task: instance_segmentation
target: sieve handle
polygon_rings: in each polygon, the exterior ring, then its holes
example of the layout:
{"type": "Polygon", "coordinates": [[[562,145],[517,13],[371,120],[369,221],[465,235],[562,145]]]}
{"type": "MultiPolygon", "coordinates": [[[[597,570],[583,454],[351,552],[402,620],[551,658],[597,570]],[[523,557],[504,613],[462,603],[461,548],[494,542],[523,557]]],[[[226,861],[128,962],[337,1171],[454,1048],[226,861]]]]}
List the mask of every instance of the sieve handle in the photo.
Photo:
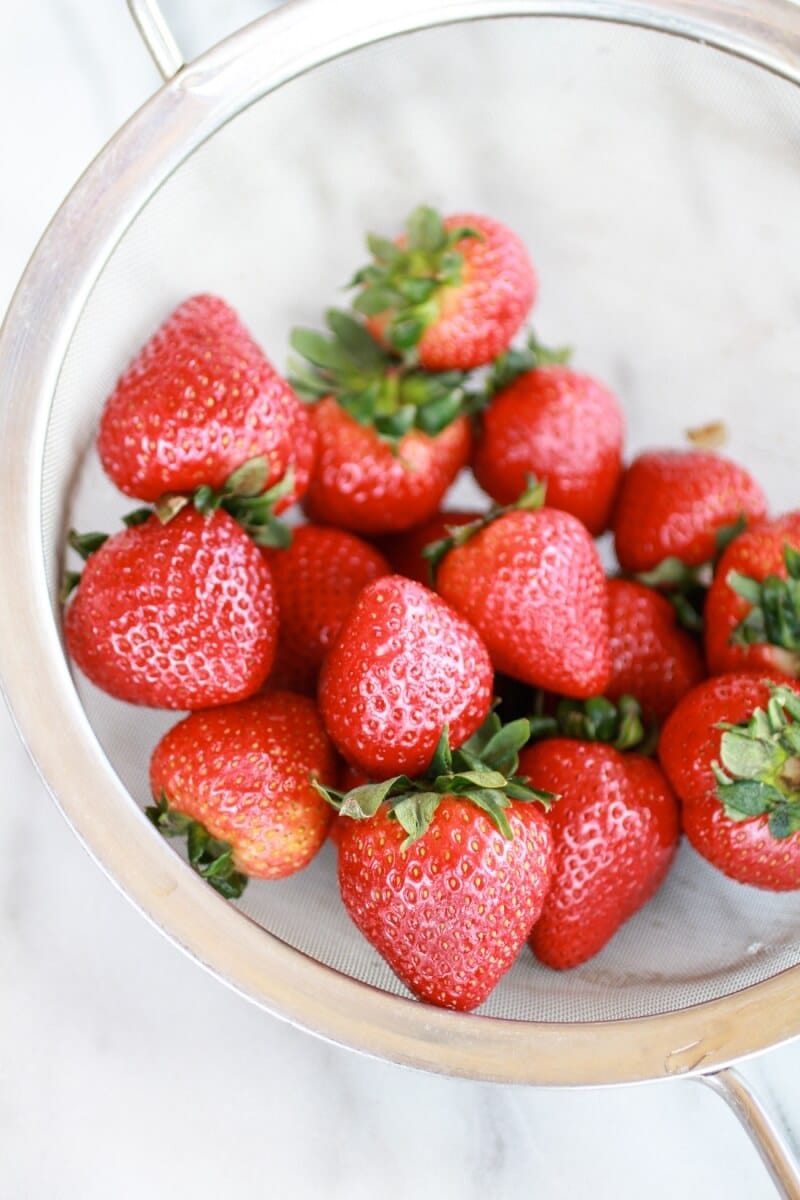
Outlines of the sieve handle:
{"type": "Polygon", "coordinates": [[[164,79],[169,80],[185,65],[185,61],[157,0],[128,0],[128,7],[139,32],[159,71],[164,79]]]}
{"type": "Polygon", "coordinates": [[[782,1133],[748,1083],[734,1069],[726,1068],[713,1073],[697,1076],[698,1080],[708,1086],[724,1099],[733,1111],[745,1129],[759,1153],[776,1186],[778,1195],[784,1200],[800,1200],[800,1171],[793,1152],[782,1133]]]}
{"type": "MultiPolygon", "coordinates": [[[[163,79],[167,81],[174,77],[186,64],[186,60],[171,29],[158,0],[127,0],[130,12],[141,37],[163,79]]],[[[267,9],[276,7],[282,0],[273,0],[266,5],[267,9]]]]}

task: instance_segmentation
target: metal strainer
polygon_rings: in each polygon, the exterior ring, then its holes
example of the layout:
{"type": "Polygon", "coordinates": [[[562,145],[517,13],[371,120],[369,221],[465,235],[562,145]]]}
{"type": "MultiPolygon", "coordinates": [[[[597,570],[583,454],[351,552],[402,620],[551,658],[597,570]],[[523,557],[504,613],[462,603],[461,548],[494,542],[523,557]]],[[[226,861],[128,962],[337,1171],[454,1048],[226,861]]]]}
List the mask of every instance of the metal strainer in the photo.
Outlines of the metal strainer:
{"type": "Polygon", "coordinates": [[[563,975],[538,966],[526,952],[477,1015],[452,1014],[414,1002],[350,923],[339,901],[330,850],[292,881],[251,884],[238,904],[227,904],[190,871],[144,819],[149,752],[176,716],[137,709],[105,697],[71,672],[61,643],[58,593],[65,528],[112,528],[129,505],[103,477],[91,444],[101,406],[122,367],[173,306],[193,291],[216,291],[235,306],[279,367],[294,324],[312,325],[362,257],[363,230],[392,231],[418,202],[493,214],[522,234],[543,281],[535,325],[542,338],[576,345],[576,361],[616,389],[629,417],[628,449],[679,442],[686,427],[723,419],[732,432],[728,450],[764,481],[774,512],[797,506],[800,291],[800,8],[791,0],[381,0],[380,4],[294,0],[185,66],[155,3],[131,0],[130,7],[167,82],[112,140],[69,196],[40,244],[16,294],[0,339],[0,545],[5,570],[15,582],[0,608],[0,667],[19,728],[64,813],[97,861],[151,920],[206,967],[268,1010],[338,1043],[404,1064],[478,1079],[546,1085],[594,1085],[695,1074],[720,1089],[749,1126],[785,1195],[800,1198],[800,1182],[776,1134],[728,1064],[800,1034],[800,895],[769,895],[731,883],[684,847],[666,885],[594,961],[563,975]]]}

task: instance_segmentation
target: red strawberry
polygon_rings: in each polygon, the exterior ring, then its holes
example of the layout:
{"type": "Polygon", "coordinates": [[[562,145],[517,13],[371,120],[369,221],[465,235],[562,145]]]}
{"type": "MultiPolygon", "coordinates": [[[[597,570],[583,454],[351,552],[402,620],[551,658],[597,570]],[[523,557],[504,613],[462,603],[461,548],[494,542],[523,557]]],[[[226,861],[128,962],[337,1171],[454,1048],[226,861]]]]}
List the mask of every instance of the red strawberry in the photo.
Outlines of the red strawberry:
{"type": "Polygon", "coordinates": [[[323,663],[319,687],[319,707],[331,738],[345,758],[374,778],[417,773],[428,767],[444,726],[448,727],[454,745],[459,745],[475,731],[487,715],[492,699],[492,668],[486,649],[475,630],[441,599],[419,583],[389,575],[366,586],[346,619],[336,642],[323,663]]]}
{"type": "Polygon", "coordinates": [[[613,579],[609,583],[612,674],[604,694],[612,700],[618,700],[624,695],[633,695],[639,703],[646,719],[662,722],[682,696],[704,678],[706,674],[702,657],[694,639],[678,625],[674,607],[663,595],[637,582],[613,579]]]}
{"type": "Polygon", "coordinates": [[[498,718],[492,718],[460,751],[451,752],[445,735],[441,740],[428,773],[420,780],[397,779],[332,796],[344,814],[337,821],[339,884],[343,902],[355,924],[417,997],[440,1006],[467,1011],[481,1004],[514,961],[540,911],[550,881],[552,848],[547,820],[534,799],[547,805],[553,797],[531,791],[516,774],[518,746],[526,741],[530,727],[523,720],[501,730],[498,718]]]}
{"type": "MultiPolygon", "coordinates": [[[[436,590],[478,630],[488,647],[495,669],[532,685],[574,697],[586,697],[602,693],[608,682],[611,670],[606,579],[594,543],[584,526],[569,513],[546,507],[534,511],[512,510],[489,515],[479,528],[464,527],[442,546],[443,553],[436,570],[436,590]]],[[[519,504],[537,502],[533,493],[519,504]]]]}
{"type": "MultiPolygon", "coordinates": [[[[520,373],[513,371],[508,383],[499,390],[483,414],[472,465],[480,486],[499,504],[512,504],[526,491],[529,475],[546,483],[548,505],[567,511],[583,522],[594,536],[605,530],[622,473],[623,417],[616,398],[598,382],[563,365],[545,365],[520,373]]],[[[522,352],[513,352],[507,357],[519,359],[522,352]]]]}
{"type": "Polygon", "coordinates": [[[187,835],[190,863],[226,896],[240,895],[247,878],[280,879],[301,870],[315,855],[325,840],[334,811],[313,786],[312,779],[329,785],[337,779],[337,759],[312,700],[286,692],[274,692],[235,704],[190,715],[164,735],[152,755],[150,772],[151,788],[157,804],[147,812],[166,836],[187,835]]]}
{"type": "Polygon", "coordinates": [[[222,299],[203,294],[184,301],[138,353],[110,395],[101,418],[97,446],[104,469],[122,493],[153,503],[167,493],[190,493],[202,485],[220,490],[234,471],[253,458],[263,458],[269,464],[263,490],[269,489],[292,469],[292,486],[274,507],[278,512],[304,493],[313,467],[315,437],[309,416],[286,381],[278,375],[231,308],[222,299]]]}
{"type": "Polygon", "coordinates": [[[434,209],[420,206],[408,219],[405,235],[394,242],[373,236],[367,240],[375,262],[355,275],[354,283],[363,285],[353,307],[367,316],[372,333],[399,354],[412,352],[426,370],[470,369],[489,363],[507,348],[533,304],[538,284],[527,253],[518,236],[494,219],[473,214],[460,214],[442,218],[434,209]]]}
{"type": "Polygon", "coordinates": [[[613,520],[616,553],[621,566],[627,572],[649,572],[669,558],[675,558],[687,566],[697,566],[710,562],[716,557],[719,537],[740,520],[750,524],[763,518],[767,509],[766,499],[759,485],[743,467],[712,452],[693,449],[653,451],[639,455],[625,472],[617,499],[613,520]]]}
{"type": "Polygon", "coordinates": [[[659,759],[683,803],[683,825],[688,838],[695,849],[715,867],[738,882],[773,891],[800,890],[800,684],[784,681],[778,686],[755,675],[732,674],[713,677],[688,694],[676,707],[664,728],[659,745],[659,759]]]}
{"type": "Polygon", "coordinates": [[[291,346],[312,365],[293,360],[291,379],[301,395],[314,404],[312,416],[319,443],[318,460],[305,506],[312,519],[368,535],[392,533],[408,529],[432,517],[454,478],[469,459],[471,436],[466,411],[465,377],[459,372],[430,374],[393,359],[351,315],[330,309],[325,316],[332,337],[305,329],[294,329],[291,346]]]}
{"type": "Polygon", "coordinates": [[[427,520],[437,509],[455,477],[469,459],[470,433],[467,418],[459,417],[434,438],[416,429],[405,434],[394,449],[369,428],[362,426],[331,398],[320,402],[312,411],[319,442],[318,466],[305,499],[305,509],[312,520],[332,524],[366,535],[402,531],[427,520]]]}
{"type": "Polygon", "coordinates": [[[705,617],[705,644],[709,668],[713,673],[763,668],[795,678],[800,676],[800,512],[793,512],[743,533],[730,544],[721,558],[706,600],[705,617]]]}
{"type": "Polygon", "coordinates": [[[274,657],[278,621],[271,574],[258,547],[224,511],[205,518],[190,504],[164,525],[154,516],[107,539],[96,534],[94,544],[99,546],[88,559],[65,619],[66,645],[73,659],[94,684],[116,697],[133,703],[171,709],[203,708],[243,699],[259,690],[269,671],[274,657]]]}
{"type": "Polygon", "coordinates": [[[429,560],[422,555],[425,548],[447,537],[450,529],[473,523],[481,518],[482,513],[476,510],[450,510],[437,513],[427,521],[403,533],[388,536],[379,540],[378,545],[396,573],[430,586],[431,570],[429,560]]]}
{"type": "Polygon", "coordinates": [[[793,835],[779,840],[770,832],[768,819],[764,814],[744,820],[738,816],[732,820],[715,794],[710,793],[707,802],[683,807],[683,824],[687,839],[698,853],[721,872],[737,882],[770,891],[782,892],[800,889],[800,836],[793,822],[793,835]]]}
{"type": "Polygon", "coordinates": [[[550,967],[565,969],[577,966],[599,952],[619,928],[652,897],[666,875],[680,838],[679,805],[658,766],[640,753],[622,753],[610,745],[557,737],[533,745],[521,753],[519,769],[531,786],[554,791],[561,797],[547,816],[554,838],[554,878],[540,917],[531,933],[530,944],[537,958],[550,967]]]}
{"type": "Polygon", "coordinates": [[[363,587],[373,580],[389,573],[389,566],[381,554],[366,542],[344,531],[309,524],[294,528],[291,546],[282,550],[265,550],[264,554],[271,568],[278,602],[280,625],[276,661],[268,684],[302,692],[315,692],[317,679],[323,658],[337,636],[343,622],[363,587]]]}

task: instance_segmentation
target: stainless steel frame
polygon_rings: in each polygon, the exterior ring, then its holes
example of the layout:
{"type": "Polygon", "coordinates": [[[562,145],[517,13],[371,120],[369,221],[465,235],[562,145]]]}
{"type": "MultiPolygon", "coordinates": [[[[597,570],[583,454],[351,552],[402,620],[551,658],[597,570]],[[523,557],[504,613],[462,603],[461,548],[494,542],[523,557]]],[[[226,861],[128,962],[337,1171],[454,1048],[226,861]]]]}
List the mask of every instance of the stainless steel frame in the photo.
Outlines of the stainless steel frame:
{"type": "MultiPolygon", "coordinates": [[[[5,450],[0,482],[0,556],[13,586],[0,606],[0,673],[20,732],[62,811],[86,847],[121,890],[172,940],[239,993],[286,1020],[342,1045],[419,1068],[478,1079],[541,1085],[598,1085],[718,1072],[732,1062],[800,1034],[800,966],[728,997],[662,1016],[612,1022],[561,1025],[510,1021],[448,1013],[371,989],[299,954],[239,914],[183,865],[142,816],[104,757],[77,697],[66,663],[50,601],[41,544],[41,470],[47,422],[59,371],[89,293],[118,241],[161,183],[208,137],[253,102],[308,69],[374,41],[419,29],[495,16],[567,16],[638,25],[716,46],[800,84],[800,8],[790,0],[760,0],[753,7],[736,0],[392,0],[367,5],[359,0],[294,0],[229,38],[186,67],[154,0],[131,0],[130,7],[167,82],[120,131],[80,180],[49,227],[26,270],[0,334],[0,444],[5,450]]],[[[800,1197],[800,1184],[778,1146],[772,1158],[786,1195],[800,1197]]],[[[716,1084],[732,1095],[732,1076],[721,1075],[716,1084]]]]}

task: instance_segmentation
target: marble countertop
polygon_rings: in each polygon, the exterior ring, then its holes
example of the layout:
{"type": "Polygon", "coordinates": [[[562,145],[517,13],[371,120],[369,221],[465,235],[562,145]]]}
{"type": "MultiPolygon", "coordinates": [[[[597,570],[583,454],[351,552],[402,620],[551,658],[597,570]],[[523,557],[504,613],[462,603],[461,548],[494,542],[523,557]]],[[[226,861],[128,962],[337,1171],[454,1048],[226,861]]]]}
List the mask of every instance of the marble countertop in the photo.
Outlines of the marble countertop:
{"type": "MultiPolygon", "coordinates": [[[[600,1091],[547,1091],[486,1085],[416,1073],[330,1046],[251,1007],[185,957],[145,922],[99,871],[57,813],[0,705],[5,820],[0,835],[3,870],[0,930],[5,963],[0,1030],[0,1148],[4,1195],[11,1200],[83,1200],[233,1194],[360,1199],[383,1195],[490,1197],[692,1198],[725,1196],[730,1200],[766,1200],[774,1193],[755,1152],[723,1103],[702,1085],[679,1082],[600,1091]]],[[[0,313],[4,310],[37,237],[80,171],[118,126],[158,85],[157,75],[134,32],[123,0],[4,0],[5,34],[0,41],[0,98],[3,115],[4,186],[0,192],[0,313]]],[[[800,1138],[800,1042],[743,1065],[742,1072],[800,1138]]],[[[255,2],[164,0],[189,54],[268,7],[255,2]]]]}

